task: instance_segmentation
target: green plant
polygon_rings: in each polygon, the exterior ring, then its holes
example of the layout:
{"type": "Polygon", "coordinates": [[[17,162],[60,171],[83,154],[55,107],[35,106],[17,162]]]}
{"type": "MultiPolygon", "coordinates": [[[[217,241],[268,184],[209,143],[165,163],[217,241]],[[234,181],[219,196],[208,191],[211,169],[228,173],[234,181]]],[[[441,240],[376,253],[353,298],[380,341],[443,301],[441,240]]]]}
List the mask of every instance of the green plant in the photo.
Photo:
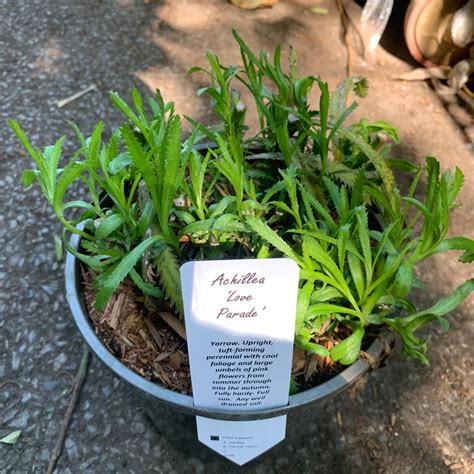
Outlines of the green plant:
{"type": "Polygon", "coordinates": [[[389,157],[389,141],[399,142],[396,130],[382,120],[371,124],[365,120],[347,127],[342,124],[357,104],[345,105],[350,93],[367,96],[367,81],[359,77],[348,78],[330,95],[328,85],[315,76],[299,77],[295,50],[291,50],[288,73],[281,66],[281,47],[277,47],[271,60],[266,52],[255,55],[234,31],[242,56],[243,67],[222,65],[216,56],[208,52],[209,72],[195,67],[189,73],[206,72],[211,84],[197,92],[210,98],[220,123],[209,128],[188,117],[193,132],[184,140],[180,120],[171,103],[165,104],[159,91],[144,104],[137,90],[133,90],[131,107],[116,93],[110,94],[113,105],[121,111],[127,120],[105,140],[100,122],[88,139],[73,125],[81,147],[59,168],[65,136],[43,151],[35,150],[16,121],[9,123],[34,161],[37,169],[24,171],[23,178],[26,187],[36,180],[66,231],[81,234],[82,252],[68,250],[95,272],[96,306],[101,310],[123,279],[129,277],[141,291],[161,305],[170,303],[179,317],[183,317],[178,266],[188,259],[269,258],[283,255],[296,261],[301,270],[294,344],[304,350],[346,365],[356,361],[368,327],[389,327],[401,335],[404,353],[427,364],[426,342],[415,333],[434,319],[447,327],[443,316],[468,296],[474,287],[472,278],[429,309],[418,310],[409,297],[410,289],[421,286],[414,274],[414,265],[432,255],[454,249],[463,251],[460,262],[471,263],[474,255],[474,241],[465,237],[447,238],[449,212],[464,181],[461,171],[440,173],[440,163],[430,156],[419,166],[389,157]],[[259,128],[253,135],[246,124],[247,109],[235,87],[246,87],[255,102],[259,128]],[[393,169],[411,174],[411,186],[406,196],[401,195],[394,178],[393,169]],[[89,193],[87,199],[67,201],[66,192],[79,181],[89,193]],[[307,96],[316,84],[320,92],[319,109],[311,108],[307,96]],[[214,144],[198,152],[194,145],[206,138],[214,144]],[[426,179],[424,193],[419,189],[426,179]]]}

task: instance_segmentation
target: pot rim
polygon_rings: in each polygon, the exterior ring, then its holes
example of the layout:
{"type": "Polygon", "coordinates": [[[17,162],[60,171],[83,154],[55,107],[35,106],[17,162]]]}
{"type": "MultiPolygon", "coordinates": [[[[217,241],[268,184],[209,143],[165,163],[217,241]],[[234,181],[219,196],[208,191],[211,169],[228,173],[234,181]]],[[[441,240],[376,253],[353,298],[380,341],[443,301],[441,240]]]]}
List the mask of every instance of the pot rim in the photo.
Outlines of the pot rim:
{"type": "MultiPolygon", "coordinates": [[[[290,396],[288,405],[260,410],[244,411],[229,411],[197,407],[194,405],[192,396],[182,394],[165,388],[153,382],[147,380],[121,363],[105,346],[97,336],[90,322],[81,293],[81,282],[78,259],[68,252],[66,257],[65,268],[65,275],[66,297],[75,322],[85,341],[92,351],[114,374],[140,392],[145,398],[153,399],[184,413],[209,418],[233,421],[244,421],[266,419],[288,414],[330,397],[342,391],[371,369],[369,363],[360,359],[329,380],[308,390],[290,396]]],[[[393,334],[388,330],[384,330],[366,351],[369,359],[378,362],[383,360],[385,345],[380,339],[384,340],[391,344],[394,340],[393,334]]],[[[81,237],[77,234],[73,234],[70,240],[70,245],[74,250],[78,250],[81,237]]]]}

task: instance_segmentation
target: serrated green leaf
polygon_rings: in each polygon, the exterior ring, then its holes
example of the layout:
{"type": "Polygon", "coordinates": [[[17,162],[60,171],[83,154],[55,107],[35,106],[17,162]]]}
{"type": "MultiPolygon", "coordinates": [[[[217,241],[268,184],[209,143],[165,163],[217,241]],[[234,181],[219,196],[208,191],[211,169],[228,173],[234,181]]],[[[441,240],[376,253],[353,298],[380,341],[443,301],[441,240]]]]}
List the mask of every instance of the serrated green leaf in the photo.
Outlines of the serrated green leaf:
{"type": "Polygon", "coordinates": [[[407,160],[396,158],[394,159],[387,159],[386,161],[392,170],[393,169],[400,171],[407,172],[417,172],[419,168],[419,167],[407,160]]]}
{"type": "Polygon", "coordinates": [[[433,212],[433,208],[439,186],[439,182],[440,164],[434,157],[429,156],[425,158],[427,165],[428,181],[426,195],[426,207],[429,212],[433,212]]]}
{"type": "Polygon", "coordinates": [[[295,337],[295,345],[300,348],[310,353],[318,355],[322,357],[327,357],[331,354],[324,346],[311,342],[300,337],[295,337]]]}
{"type": "Polygon", "coordinates": [[[70,201],[67,203],[63,205],[63,210],[65,210],[71,208],[83,208],[90,211],[96,212],[96,208],[91,204],[85,201],[80,200],[76,200],[74,201],[70,201]]]}
{"type": "Polygon", "coordinates": [[[341,215],[341,199],[340,190],[338,186],[329,178],[325,176],[323,179],[325,185],[329,193],[331,199],[338,214],[339,215],[341,215]]]}
{"type": "Polygon", "coordinates": [[[149,126],[149,122],[144,108],[142,99],[140,94],[137,89],[134,87],[132,89],[132,99],[135,106],[135,108],[139,116],[142,123],[148,128],[149,126]]]}
{"type": "Polygon", "coordinates": [[[38,168],[39,174],[37,175],[40,188],[50,204],[53,202],[54,196],[54,184],[56,183],[50,181],[49,169],[45,159],[41,152],[34,149],[19,123],[12,119],[8,119],[8,123],[25,149],[33,160],[38,168]]]}
{"type": "Polygon", "coordinates": [[[320,112],[319,110],[320,120],[321,133],[324,137],[326,136],[328,115],[329,109],[329,91],[328,84],[318,79],[317,78],[318,85],[320,89],[321,93],[320,98],[320,112]]]}
{"type": "Polygon", "coordinates": [[[337,132],[337,134],[347,139],[359,147],[373,165],[379,174],[383,182],[383,187],[386,194],[389,197],[390,203],[393,207],[395,196],[395,178],[390,168],[383,157],[368,144],[353,130],[347,129],[341,127],[337,132]]]}
{"type": "Polygon", "coordinates": [[[130,273],[130,276],[132,280],[143,293],[149,296],[159,299],[163,299],[163,292],[158,288],[152,284],[144,281],[140,274],[136,270],[132,269],[130,273]]]}
{"type": "Polygon", "coordinates": [[[344,272],[345,261],[347,244],[348,244],[349,238],[350,224],[344,224],[340,229],[339,235],[337,243],[338,257],[338,261],[340,272],[344,272]]]}
{"type": "Polygon", "coordinates": [[[158,193],[158,186],[159,186],[155,171],[151,163],[151,152],[146,152],[133,133],[124,126],[122,129],[122,134],[130,156],[134,164],[139,171],[144,181],[156,208],[160,205],[160,199],[158,193]]]}
{"type": "Polygon", "coordinates": [[[338,240],[328,235],[323,231],[317,230],[319,229],[309,230],[311,231],[296,229],[289,229],[288,233],[289,232],[299,234],[315,238],[321,245],[321,241],[324,242],[337,246],[338,240]]]}
{"type": "Polygon", "coordinates": [[[132,159],[128,153],[121,153],[109,162],[108,167],[108,171],[113,175],[117,174],[117,173],[126,168],[131,164],[133,163],[132,159]]]}
{"type": "Polygon", "coordinates": [[[311,298],[311,303],[319,303],[329,301],[333,299],[341,298],[342,296],[341,292],[335,288],[328,285],[317,290],[312,293],[311,298]]]}
{"type": "Polygon", "coordinates": [[[399,267],[395,275],[395,279],[390,289],[392,295],[398,298],[405,298],[413,286],[414,275],[413,266],[409,264],[404,262],[399,267]]]}
{"type": "Polygon", "coordinates": [[[97,258],[103,259],[109,257],[116,257],[115,260],[109,259],[113,262],[123,257],[125,251],[114,248],[107,248],[101,247],[96,243],[91,241],[81,240],[81,247],[89,253],[87,254],[93,254],[97,255],[97,258]]]}
{"type": "Polygon", "coordinates": [[[203,72],[207,73],[207,71],[201,67],[195,66],[193,67],[192,67],[188,70],[187,75],[191,75],[197,72],[203,72]]]}
{"type": "Polygon", "coordinates": [[[126,220],[123,215],[119,214],[112,214],[101,221],[101,222],[97,228],[94,236],[98,239],[104,239],[116,230],[126,222],[126,220]]]}
{"type": "Polygon", "coordinates": [[[180,318],[183,318],[184,314],[181,285],[178,260],[176,254],[170,246],[164,245],[160,250],[154,260],[154,261],[162,287],[166,295],[170,302],[175,308],[180,318]]]}
{"type": "Polygon", "coordinates": [[[362,166],[358,171],[353,187],[351,195],[351,207],[354,208],[362,204],[364,187],[365,177],[365,170],[362,166]]]}
{"type": "MultiPolygon", "coordinates": [[[[9,125],[15,133],[22,144],[26,150],[30,155],[39,167],[39,159],[38,154],[31,144],[25,133],[18,122],[12,119],[8,119],[7,121],[9,125]]],[[[44,170],[39,170],[42,171],[44,170]]]]}
{"type": "Polygon", "coordinates": [[[433,214],[429,211],[427,207],[415,198],[403,197],[401,199],[406,202],[413,205],[415,207],[423,213],[427,221],[432,222],[434,218],[433,214]]]}
{"type": "Polygon", "coordinates": [[[210,206],[209,209],[211,211],[210,216],[212,218],[216,217],[220,215],[225,212],[226,209],[232,204],[236,202],[236,197],[234,196],[224,196],[223,198],[219,200],[219,202],[215,204],[210,206]]]}
{"type": "Polygon", "coordinates": [[[118,93],[114,92],[110,92],[110,99],[113,105],[123,113],[133,124],[136,127],[146,136],[148,131],[141,121],[132,110],[124,100],[120,97],[118,93]]]}
{"type": "Polygon", "coordinates": [[[370,231],[369,234],[370,237],[378,242],[376,255],[373,261],[373,266],[375,269],[380,257],[385,253],[388,254],[395,254],[398,252],[390,239],[391,233],[392,231],[398,223],[398,221],[393,222],[385,228],[382,234],[377,231],[370,231]]]}
{"type": "Polygon", "coordinates": [[[213,231],[233,233],[238,232],[249,232],[245,225],[238,221],[238,217],[233,214],[223,214],[217,217],[193,222],[182,228],[179,234],[180,237],[184,235],[190,235],[201,232],[209,232],[213,231]]]}
{"type": "Polygon", "coordinates": [[[312,258],[324,267],[327,273],[330,278],[324,281],[339,289],[349,301],[355,310],[360,314],[359,308],[343,275],[336,264],[331,257],[319,244],[315,239],[305,236],[303,239],[303,249],[305,249],[312,258]]]}
{"type": "Polygon", "coordinates": [[[58,172],[58,166],[61,155],[63,143],[67,137],[64,136],[57,140],[54,146],[49,146],[45,148],[43,154],[48,174],[49,181],[51,184],[53,191],[54,189],[58,172]]]}
{"type": "Polygon", "coordinates": [[[193,214],[187,211],[177,210],[175,210],[174,213],[178,219],[182,220],[185,224],[189,225],[190,224],[196,222],[196,219],[193,214]]]}
{"type": "Polygon", "coordinates": [[[363,336],[365,332],[364,328],[358,327],[351,335],[339,343],[330,350],[330,356],[333,361],[338,362],[344,365],[349,365],[356,361],[359,354],[363,336]]]}
{"type": "Polygon", "coordinates": [[[397,325],[409,326],[413,332],[426,324],[424,317],[430,315],[438,318],[452,311],[468,297],[474,289],[474,279],[470,279],[456,288],[452,294],[439,300],[436,304],[429,308],[408,316],[401,318],[397,318],[397,325]]]}
{"type": "Polygon", "coordinates": [[[300,193],[305,196],[304,197],[321,217],[324,223],[334,230],[338,227],[337,226],[333,218],[327,208],[326,208],[301,184],[299,184],[300,193]]]}
{"type": "Polygon", "coordinates": [[[39,171],[37,170],[24,170],[22,173],[22,177],[23,185],[26,189],[27,188],[36,180],[39,175],[39,171]]]}
{"type": "Polygon", "coordinates": [[[371,284],[372,280],[372,275],[373,271],[372,264],[372,254],[371,250],[369,233],[368,224],[368,218],[366,210],[363,207],[356,212],[357,224],[357,232],[362,251],[363,256],[364,258],[363,262],[365,270],[366,284],[367,288],[371,284]]]}
{"type": "Polygon", "coordinates": [[[300,265],[300,266],[304,264],[302,259],[280,236],[265,223],[253,216],[249,216],[245,219],[250,228],[262,238],[279,250],[285,255],[293,260],[300,265]]]}
{"type": "Polygon", "coordinates": [[[349,269],[353,279],[359,299],[363,297],[365,290],[365,286],[361,263],[357,257],[350,253],[347,256],[349,269]]]}
{"type": "Polygon", "coordinates": [[[454,202],[458,194],[462,187],[464,180],[464,176],[461,170],[457,166],[455,172],[453,179],[451,179],[451,175],[447,172],[445,175],[447,179],[448,183],[448,204],[450,208],[454,206],[454,202]]]}
{"type": "Polygon", "coordinates": [[[293,395],[297,393],[299,391],[297,383],[293,374],[291,374],[290,379],[289,395],[293,395]]]}
{"type": "Polygon", "coordinates": [[[364,185],[363,189],[365,193],[369,195],[372,201],[383,213],[384,209],[389,215],[392,220],[397,219],[397,212],[393,209],[391,204],[385,195],[381,190],[374,187],[370,185],[364,185]]]}
{"type": "Polygon", "coordinates": [[[297,336],[300,332],[303,325],[310,300],[311,296],[314,286],[312,283],[307,282],[303,287],[298,290],[297,307],[296,314],[295,333],[297,336]]]}
{"type": "Polygon", "coordinates": [[[335,122],[332,126],[331,130],[328,137],[328,142],[332,141],[334,136],[339,129],[350,114],[357,108],[358,104],[354,101],[350,106],[345,109],[337,118],[335,122]]]}
{"type": "Polygon", "coordinates": [[[96,294],[95,306],[98,310],[102,310],[111,296],[125,277],[129,274],[136,264],[138,260],[148,248],[159,241],[163,241],[163,237],[158,235],[154,235],[143,241],[132,250],[116,265],[111,273],[104,282],[102,289],[96,294]]]}
{"type": "Polygon", "coordinates": [[[326,303],[318,303],[310,305],[308,309],[306,314],[306,318],[310,320],[316,316],[321,315],[340,313],[341,314],[347,314],[355,316],[358,316],[358,313],[352,309],[337,305],[326,303]]]}
{"type": "Polygon", "coordinates": [[[447,239],[440,243],[436,248],[434,253],[442,253],[446,251],[453,250],[462,250],[465,252],[460,256],[459,261],[463,263],[471,263],[474,259],[474,240],[466,237],[452,237],[454,238],[447,239]]]}
{"type": "Polygon", "coordinates": [[[98,122],[94,129],[94,130],[90,138],[85,142],[88,142],[88,150],[87,159],[94,165],[99,159],[99,157],[102,133],[104,128],[104,122],[98,122]]]}
{"type": "Polygon", "coordinates": [[[462,263],[472,263],[474,260],[474,253],[469,252],[465,252],[459,257],[458,261],[462,263]]]}

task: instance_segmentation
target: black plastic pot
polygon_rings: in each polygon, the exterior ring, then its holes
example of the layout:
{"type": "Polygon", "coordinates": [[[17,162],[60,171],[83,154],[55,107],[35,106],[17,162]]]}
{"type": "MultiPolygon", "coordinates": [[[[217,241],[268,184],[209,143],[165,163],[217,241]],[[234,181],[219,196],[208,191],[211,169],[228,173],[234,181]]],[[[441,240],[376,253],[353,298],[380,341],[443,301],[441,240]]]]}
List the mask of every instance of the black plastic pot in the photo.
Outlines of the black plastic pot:
{"type": "MultiPolygon", "coordinates": [[[[292,430],[300,434],[309,410],[314,409],[318,403],[343,391],[364,374],[370,370],[369,364],[361,359],[357,361],[342,372],[326,382],[309,390],[290,396],[288,405],[277,408],[253,411],[231,412],[194,407],[193,398],[164,388],[145,379],[125,366],[113,355],[108,350],[98,338],[90,322],[83,299],[82,282],[78,259],[68,253],[66,260],[65,273],[67,299],[77,327],[92,351],[118,378],[129,386],[132,397],[138,400],[153,423],[166,439],[177,446],[183,451],[206,460],[217,455],[198,442],[196,432],[195,419],[196,415],[214,419],[240,421],[265,419],[287,414],[287,442],[291,437],[292,430]]],[[[367,350],[370,360],[380,361],[384,354],[384,344],[377,338],[367,350]]],[[[73,249],[79,249],[80,235],[73,235],[70,242],[73,249]]],[[[393,342],[393,335],[387,331],[381,335],[388,343],[393,342]]]]}

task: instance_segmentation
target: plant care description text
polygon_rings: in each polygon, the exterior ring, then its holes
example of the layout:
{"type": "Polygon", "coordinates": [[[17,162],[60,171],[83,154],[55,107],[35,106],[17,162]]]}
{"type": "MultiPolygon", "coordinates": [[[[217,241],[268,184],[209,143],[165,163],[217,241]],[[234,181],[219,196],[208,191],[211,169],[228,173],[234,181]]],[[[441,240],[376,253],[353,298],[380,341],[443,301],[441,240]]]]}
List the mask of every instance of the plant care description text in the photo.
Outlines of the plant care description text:
{"type": "Polygon", "coordinates": [[[216,405],[223,407],[258,407],[264,404],[266,397],[270,393],[275,375],[271,369],[277,362],[279,355],[274,349],[274,343],[270,340],[243,339],[242,341],[210,341],[209,354],[206,358],[210,369],[214,374],[212,382],[212,390],[216,398],[216,405]]]}
{"type": "MultiPolygon", "coordinates": [[[[206,261],[188,262],[181,267],[181,278],[194,404],[198,407],[230,412],[260,410],[285,406],[288,402],[299,274],[299,269],[296,263],[288,258],[270,259],[206,261]]],[[[198,436],[200,441],[238,464],[242,464],[265,451],[284,438],[286,417],[281,416],[267,420],[245,421],[224,421],[197,417],[198,436]]]]}

